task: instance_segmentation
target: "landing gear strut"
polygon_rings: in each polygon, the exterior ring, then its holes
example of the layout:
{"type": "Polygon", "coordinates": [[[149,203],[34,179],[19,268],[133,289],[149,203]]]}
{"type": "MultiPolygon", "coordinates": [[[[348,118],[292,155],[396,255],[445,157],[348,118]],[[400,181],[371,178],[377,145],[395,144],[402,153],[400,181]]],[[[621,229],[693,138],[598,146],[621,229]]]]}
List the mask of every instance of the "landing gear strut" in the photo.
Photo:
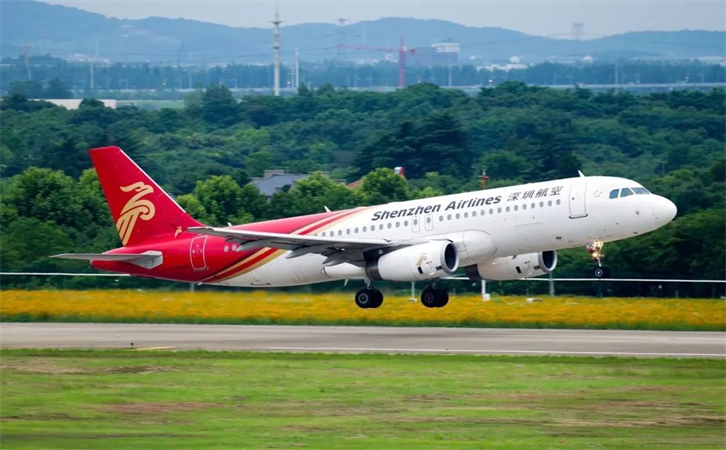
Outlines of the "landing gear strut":
{"type": "Polygon", "coordinates": [[[359,290],[355,295],[355,302],[357,306],[364,309],[371,308],[377,308],[381,306],[383,302],[383,295],[381,291],[368,286],[368,287],[359,290]]]}
{"type": "Polygon", "coordinates": [[[444,306],[448,303],[449,299],[448,291],[444,288],[436,288],[435,285],[429,285],[423,289],[421,296],[421,302],[425,307],[430,308],[440,308],[444,306]]]}
{"type": "Polygon", "coordinates": [[[604,245],[603,241],[595,240],[595,241],[588,243],[586,247],[588,252],[595,264],[594,274],[596,278],[608,278],[611,273],[611,269],[602,265],[601,260],[604,256],[601,252],[604,245]]]}

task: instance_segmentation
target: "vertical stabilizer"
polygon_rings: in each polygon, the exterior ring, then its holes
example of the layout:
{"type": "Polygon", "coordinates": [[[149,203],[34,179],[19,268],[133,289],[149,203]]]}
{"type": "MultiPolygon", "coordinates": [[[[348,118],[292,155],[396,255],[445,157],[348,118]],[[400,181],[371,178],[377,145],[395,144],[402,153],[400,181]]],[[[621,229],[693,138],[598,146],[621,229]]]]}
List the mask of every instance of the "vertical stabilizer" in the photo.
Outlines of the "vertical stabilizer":
{"type": "Polygon", "coordinates": [[[151,237],[175,236],[188,227],[201,225],[190,216],[137,165],[119,147],[106,147],[89,150],[89,153],[96,170],[123,246],[138,244],[151,237]]]}

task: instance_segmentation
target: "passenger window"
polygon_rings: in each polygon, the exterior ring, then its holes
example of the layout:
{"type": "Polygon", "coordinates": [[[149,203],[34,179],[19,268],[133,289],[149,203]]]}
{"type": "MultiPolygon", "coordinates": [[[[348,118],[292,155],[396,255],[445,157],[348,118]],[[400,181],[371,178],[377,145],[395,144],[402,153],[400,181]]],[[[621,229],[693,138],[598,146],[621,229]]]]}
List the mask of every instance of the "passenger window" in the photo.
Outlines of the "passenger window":
{"type": "Polygon", "coordinates": [[[464,214],[464,218],[468,218],[468,214],[466,211],[464,214]]]}
{"type": "Polygon", "coordinates": [[[404,222],[404,226],[408,226],[409,223],[406,219],[404,222]]]}
{"type": "Polygon", "coordinates": [[[400,226],[400,222],[397,221],[396,224],[396,228],[399,228],[400,226]]]}
{"type": "Polygon", "coordinates": [[[510,207],[508,205],[506,208],[506,212],[509,212],[510,211],[510,207]]]}
{"type": "Polygon", "coordinates": [[[561,200],[558,199],[556,202],[557,205],[560,205],[561,204],[561,200]]]}
{"type": "Polygon", "coordinates": [[[416,225],[418,224],[418,220],[416,219],[414,219],[413,224],[416,225]]]}
{"type": "Polygon", "coordinates": [[[342,234],[342,230],[339,230],[338,233],[339,236],[343,235],[342,234]]]}
{"type": "Polygon", "coordinates": [[[646,195],[651,193],[646,189],[642,187],[636,187],[631,189],[638,195],[646,195]]]}
{"type": "Polygon", "coordinates": [[[443,216],[439,216],[440,223],[441,222],[443,222],[444,218],[443,216]]]}
{"type": "Polygon", "coordinates": [[[477,216],[477,212],[476,211],[472,211],[472,217],[476,217],[477,216]]]}
{"type": "Polygon", "coordinates": [[[490,208],[489,213],[491,216],[494,212],[494,210],[492,209],[491,210],[490,208]]]}
{"type": "Polygon", "coordinates": [[[552,201],[550,201],[552,200],[548,201],[548,206],[552,206],[552,201]]]}
{"type": "Polygon", "coordinates": [[[387,226],[388,229],[391,229],[392,227],[392,223],[388,223],[387,226]]]}
{"type": "Polygon", "coordinates": [[[367,230],[367,226],[364,226],[363,229],[364,234],[367,230]]]}
{"type": "Polygon", "coordinates": [[[523,204],[522,209],[525,210],[527,209],[527,204],[523,204]]]}
{"type": "Polygon", "coordinates": [[[536,206],[536,203],[533,202],[531,205],[531,207],[533,210],[536,206]]]}
{"type": "Polygon", "coordinates": [[[460,219],[460,214],[458,213],[457,212],[455,216],[457,220],[460,219]]]}
{"type": "Polygon", "coordinates": [[[356,232],[356,235],[359,231],[359,228],[356,227],[354,231],[355,234],[356,232]]]}
{"type": "Polygon", "coordinates": [[[515,205],[514,207],[514,211],[518,211],[519,207],[518,209],[518,205],[515,205]]]}
{"type": "Polygon", "coordinates": [[[623,188],[622,190],[621,188],[621,193],[620,197],[626,197],[632,195],[634,195],[633,191],[629,188],[623,188]]]}
{"type": "Polygon", "coordinates": [[[432,218],[431,217],[427,217],[426,220],[427,223],[431,223],[432,222],[432,218]]]}
{"type": "Polygon", "coordinates": [[[346,231],[346,235],[347,233],[349,235],[351,232],[350,228],[349,230],[348,228],[346,231]]]}
{"type": "Polygon", "coordinates": [[[447,220],[451,220],[452,219],[452,215],[450,214],[448,215],[447,216],[447,220]]]}
{"type": "Polygon", "coordinates": [[[384,226],[385,225],[381,224],[379,226],[379,230],[383,230],[384,226]]]}
{"type": "Polygon", "coordinates": [[[612,199],[618,198],[619,194],[619,189],[615,189],[611,191],[609,195],[609,198],[612,199]]]}

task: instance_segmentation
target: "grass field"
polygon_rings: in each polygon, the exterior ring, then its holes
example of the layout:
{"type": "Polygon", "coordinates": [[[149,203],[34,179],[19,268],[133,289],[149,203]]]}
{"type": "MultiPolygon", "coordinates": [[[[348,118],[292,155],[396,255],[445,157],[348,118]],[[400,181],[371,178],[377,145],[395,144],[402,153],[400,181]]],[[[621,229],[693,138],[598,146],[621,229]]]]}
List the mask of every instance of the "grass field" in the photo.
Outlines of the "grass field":
{"type": "Polygon", "coordinates": [[[224,292],[177,292],[110,290],[102,291],[0,291],[0,319],[4,321],[78,321],[181,323],[364,325],[552,328],[589,328],[726,331],[726,301],[711,299],[643,299],[566,297],[544,298],[542,302],[528,304],[523,297],[498,297],[494,301],[484,302],[476,295],[453,296],[446,308],[427,309],[417,302],[408,302],[406,297],[387,296],[382,308],[362,310],[355,306],[351,293],[319,294],[304,294],[243,290],[224,292]]]}
{"type": "Polygon", "coordinates": [[[418,448],[423,449],[639,449],[721,449],[726,443],[724,433],[726,406],[724,383],[725,360],[682,360],[402,355],[355,355],[109,351],[48,351],[6,350],[1,352],[0,436],[3,448],[64,449],[97,448],[192,449],[257,448],[374,449],[418,448]]]}

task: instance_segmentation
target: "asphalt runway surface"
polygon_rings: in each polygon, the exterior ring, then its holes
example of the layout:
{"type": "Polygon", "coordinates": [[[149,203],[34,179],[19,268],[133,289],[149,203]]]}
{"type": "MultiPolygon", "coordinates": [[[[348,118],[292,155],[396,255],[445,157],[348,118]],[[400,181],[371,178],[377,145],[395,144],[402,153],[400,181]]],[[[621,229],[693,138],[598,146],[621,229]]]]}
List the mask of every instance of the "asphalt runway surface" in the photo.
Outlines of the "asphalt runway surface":
{"type": "Polygon", "coordinates": [[[179,350],[274,351],[297,352],[366,353],[479,354],[662,357],[726,358],[726,332],[688,332],[654,331],[520,329],[429,328],[391,327],[293,326],[158,324],[74,323],[1,323],[0,328],[0,347],[7,348],[179,350]]]}

